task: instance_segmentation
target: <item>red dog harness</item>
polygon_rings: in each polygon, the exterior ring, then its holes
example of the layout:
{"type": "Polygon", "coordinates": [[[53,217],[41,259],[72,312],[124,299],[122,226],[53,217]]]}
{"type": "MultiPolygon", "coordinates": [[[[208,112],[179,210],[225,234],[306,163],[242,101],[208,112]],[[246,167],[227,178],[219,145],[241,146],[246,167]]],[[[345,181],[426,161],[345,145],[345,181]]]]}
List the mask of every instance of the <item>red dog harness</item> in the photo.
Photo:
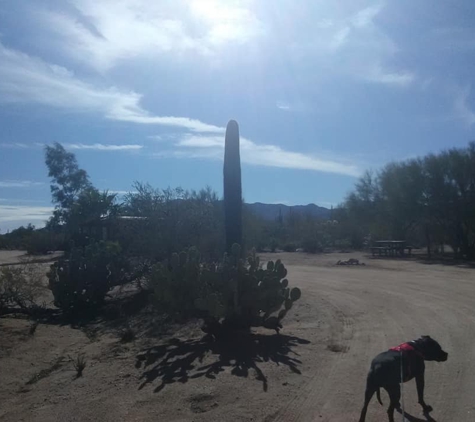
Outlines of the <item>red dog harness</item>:
{"type": "Polygon", "coordinates": [[[406,370],[405,373],[404,382],[408,381],[412,378],[411,367],[417,356],[424,358],[422,354],[411,344],[407,342],[395,347],[389,350],[400,352],[402,355],[403,363],[405,363],[406,370]]]}

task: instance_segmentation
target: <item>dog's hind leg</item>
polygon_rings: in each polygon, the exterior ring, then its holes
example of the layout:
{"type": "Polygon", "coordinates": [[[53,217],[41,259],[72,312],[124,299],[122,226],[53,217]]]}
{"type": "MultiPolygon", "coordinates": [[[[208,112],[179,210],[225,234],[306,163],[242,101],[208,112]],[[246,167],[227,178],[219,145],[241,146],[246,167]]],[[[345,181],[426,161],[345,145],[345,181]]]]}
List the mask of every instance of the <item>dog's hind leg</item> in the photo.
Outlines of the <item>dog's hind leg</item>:
{"type": "Polygon", "coordinates": [[[399,384],[393,384],[395,385],[386,386],[384,387],[388,393],[390,400],[390,404],[387,412],[388,414],[389,422],[394,422],[394,411],[396,408],[400,408],[401,389],[399,384]]]}
{"type": "Polygon", "coordinates": [[[378,389],[379,388],[375,386],[368,380],[365,393],[365,400],[364,404],[360,417],[359,422],[365,422],[366,415],[368,406],[373,396],[378,389]]]}

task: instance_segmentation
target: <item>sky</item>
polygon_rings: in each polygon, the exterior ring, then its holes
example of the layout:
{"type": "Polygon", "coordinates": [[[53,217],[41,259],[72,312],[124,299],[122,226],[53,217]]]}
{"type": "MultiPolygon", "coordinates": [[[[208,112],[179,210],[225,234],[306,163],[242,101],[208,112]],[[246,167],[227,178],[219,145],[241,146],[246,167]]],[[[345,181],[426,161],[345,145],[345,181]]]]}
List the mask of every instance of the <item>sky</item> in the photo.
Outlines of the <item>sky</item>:
{"type": "Polygon", "coordinates": [[[402,0],[373,1],[357,0],[187,0],[14,0],[0,0],[0,228],[2,232],[30,222],[41,227],[53,208],[44,158],[44,146],[57,141],[76,154],[80,167],[85,169],[96,187],[121,194],[132,189],[134,181],[147,182],[158,188],[179,187],[196,190],[209,185],[221,195],[225,126],[230,119],[236,119],[240,126],[243,191],[245,202],[297,204],[315,203],[326,207],[339,204],[351,190],[358,177],[368,169],[377,170],[392,160],[402,160],[451,147],[462,147],[475,138],[475,6],[472,0],[445,2],[402,0]]]}

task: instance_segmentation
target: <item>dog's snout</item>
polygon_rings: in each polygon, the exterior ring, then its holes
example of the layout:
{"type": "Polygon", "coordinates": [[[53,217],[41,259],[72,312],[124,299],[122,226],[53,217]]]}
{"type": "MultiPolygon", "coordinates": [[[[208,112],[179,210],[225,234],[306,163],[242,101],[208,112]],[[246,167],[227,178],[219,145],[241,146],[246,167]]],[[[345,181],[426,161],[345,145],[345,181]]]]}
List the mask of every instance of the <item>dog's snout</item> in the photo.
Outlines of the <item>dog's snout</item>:
{"type": "Polygon", "coordinates": [[[448,357],[448,353],[444,352],[441,355],[440,361],[443,362],[447,361],[448,357]]]}

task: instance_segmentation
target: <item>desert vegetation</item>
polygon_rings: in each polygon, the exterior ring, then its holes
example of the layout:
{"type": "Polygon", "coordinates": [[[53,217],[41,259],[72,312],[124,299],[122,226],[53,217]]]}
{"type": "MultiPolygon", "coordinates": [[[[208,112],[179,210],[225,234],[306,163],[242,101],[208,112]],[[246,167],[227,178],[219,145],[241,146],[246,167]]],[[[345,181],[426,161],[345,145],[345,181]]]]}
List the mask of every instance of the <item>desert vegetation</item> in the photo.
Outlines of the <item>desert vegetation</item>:
{"type": "MultiPolygon", "coordinates": [[[[276,218],[268,219],[251,211],[242,198],[238,124],[231,120],[226,131],[222,199],[209,186],[199,191],[187,191],[180,188],[159,189],[142,182],[135,182],[132,191],[123,197],[95,188],[73,154],[57,143],[44,149],[55,211],[44,228],[22,227],[0,236],[1,248],[27,250],[28,258],[0,266],[0,316],[28,321],[25,338],[35,341],[44,326],[67,325],[80,329],[92,344],[113,334],[112,353],[119,355],[125,350],[136,351],[135,367],[142,370],[140,389],[160,378],[162,383],[154,391],[162,391],[166,385],[201,377],[212,378],[230,366],[232,375],[246,376],[251,368],[267,392],[268,382],[258,363],[271,361],[289,367],[294,374],[300,374],[301,359],[290,357],[295,348],[310,343],[304,338],[281,334],[287,320],[300,321],[302,309],[314,309],[318,295],[307,298],[301,282],[295,283],[291,270],[297,251],[311,253],[334,252],[340,263],[359,262],[345,259],[344,253],[364,248],[380,238],[405,239],[413,245],[426,248],[428,258],[450,246],[453,258],[469,261],[475,254],[475,170],[475,144],[425,157],[388,165],[376,173],[366,172],[342,204],[329,211],[325,218],[289,208],[279,211],[276,218]],[[193,332],[167,341],[166,332],[189,329],[193,332]],[[219,360],[196,369],[196,363],[206,360],[208,355],[219,356],[219,360]]],[[[60,353],[51,365],[32,375],[24,388],[35,384],[67,367],[75,383],[93,374],[101,358],[85,347],[60,353]]],[[[333,325],[341,316],[340,310],[332,312],[324,339],[326,352],[347,354],[350,322],[343,319],[338,330],[333,325]]],[[[372,265],[348,266],[350,271],[367,271],[372,265]]],[[[314,316],[305,323],[313,327],[314,316]]]]}
{"type": "MultiPolygon", "coordinates": [[[[301,295],[299,288],[290,286],[285,265],[279,260],[261,263],[249,238],[243,238],[242,225],[253,217],[243,218],[238,124],[231,120],[226,131],[224,166],[224,201],[208,188],[198,192],[188,192],[181,189],[156,189],[147,184],[135,182],[135,191],[128,194],[122,203],[118,203],[117,196],[95,189],[85,171],[79,167],[75,156],[58,144],[45,147],[45,160],[51,182],[52,199],[56,207],[45,229],[35,230],[32,226],[18,229],[2,237],[11,248],[24,246],[44,254],[50,250],[63,249],[65,253],[54,261],[46,274],[54,305],[64,318],[78,319],[99,312],[114,289],[130,286],[149,300],[157,312],[175,320],[203,319],[202,330],[213,338],[219,338],[232,332],[261,326],[279,332],[284,318],[301,295]]],[[[38,307],[36,299],[41,296],[40,289],[46,286],[26,273],[30,266],[26,264],[22,267],[4,266],[1,273],[0,312],[7,313],[17,308],[27,313],[38,307]]],[[[134,337],[131,327],[127,326],[122,337],[126,340],[134,337]]]]}
{"type": "MultiPolygon", "coordinates": [[[[343,203],[329,212],[327,219],[289,209],[284,215],[282,208],[275,219],[264,219],[243,206],[238,125],[232,120],[227,127],[225,142],[223,200],[209,186],[197,192],[174,188],[157,189],[144,182],[135,182],[132,191],[120,200],[117,195],[99,191],[91,182],[86,171],[80,168],[75,156],[58,143],[45,147],[45,162],[51,182],[51,193],[55,209],[45,228],[21,227],[0,237],[0,246],[5,249],[24,249],[31,255],[63,250],[64,254],[51,265],[47,275],[55,306],[70,315],[101,308],[112,289],[132,283],[141,291],[148,293],[158,311],[180,318],[200,317],[205,320],[204,331],[209,332],[234,325],[250,327],[254,325],[277,329],[299,293],[290,287],[284,264],[280,260],[261,263],[256,253],[299,250],[311,253],[364,248],[380,238],[405,239],[413,245],[427,248],[427,256],[443,252],[445,245],[449,245],[455,258],[472,259],[475,253],[475,142],[462,149],[453,149],[403,162],[389,164],[376,173],[366,172],[343,203]]],[[[35,302],[39,287],[38,277],[32,277],[28,264],[21,267],[2,267],[0,304],[3,313],[10,306],[26,309],[39,306],[35,302]]]]}

